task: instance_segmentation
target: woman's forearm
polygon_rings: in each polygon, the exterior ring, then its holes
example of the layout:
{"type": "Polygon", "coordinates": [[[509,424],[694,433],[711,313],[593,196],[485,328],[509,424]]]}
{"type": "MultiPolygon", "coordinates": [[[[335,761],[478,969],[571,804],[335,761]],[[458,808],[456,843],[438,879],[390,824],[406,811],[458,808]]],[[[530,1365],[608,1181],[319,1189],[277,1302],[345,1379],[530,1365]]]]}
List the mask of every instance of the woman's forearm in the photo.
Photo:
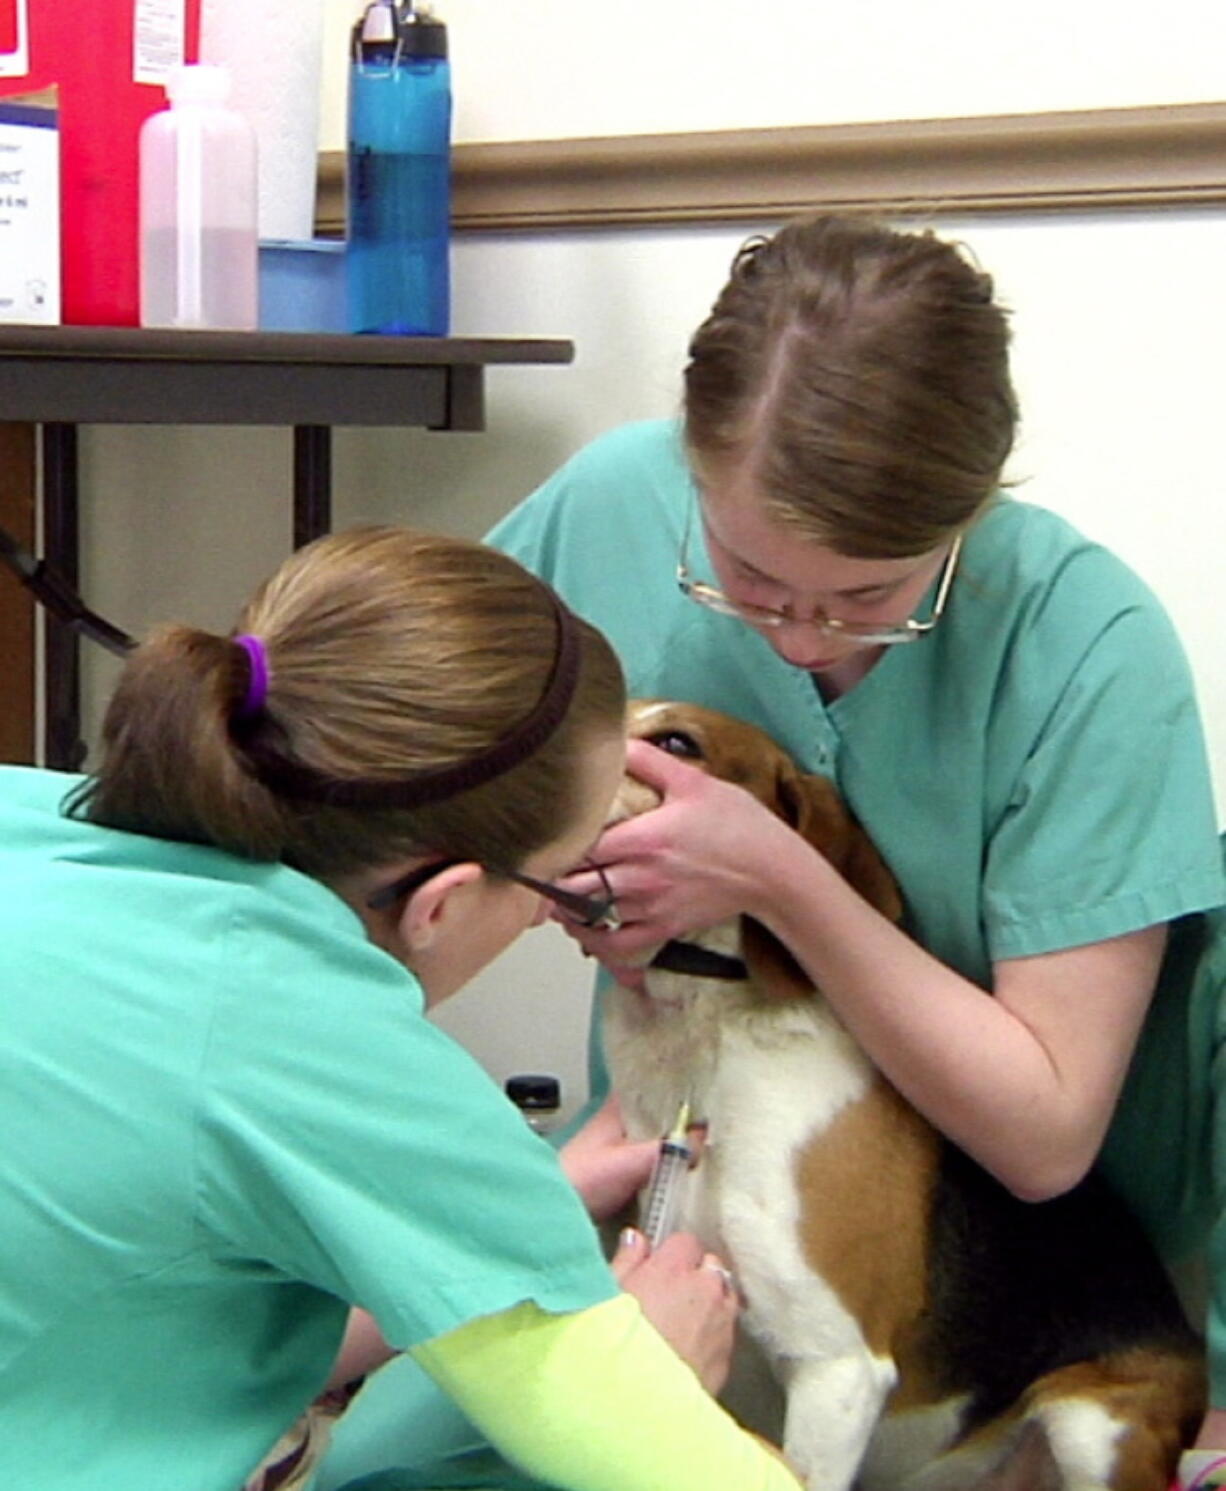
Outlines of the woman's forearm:
{"type": "Polygon", "coordinates": [[[704,1391],[697,1378],[646,1321],[633,1299],[625,1295],[575,1314],[550,1316],[529,1304],[468,1324],[411,1352],[500,1451],[539,1480],[573,1491],[798,1491],[801,1485],[776,1452],[745,1431],[704,1391]]]}
{"type": "Polygon", "coordinates": [[[1031,1200],[1057,1194],[1079,1179],[1092,1162],[1106,1128],[1154,984],[1166,934],[1161,926],[1093,945],[998,964],[995,999],[934,958],[863,901],[810,846],[794,834],[774,852],[753,914],[787,945],[875,1064],[919,1111],[1019,1195],[1031,1200]]]}

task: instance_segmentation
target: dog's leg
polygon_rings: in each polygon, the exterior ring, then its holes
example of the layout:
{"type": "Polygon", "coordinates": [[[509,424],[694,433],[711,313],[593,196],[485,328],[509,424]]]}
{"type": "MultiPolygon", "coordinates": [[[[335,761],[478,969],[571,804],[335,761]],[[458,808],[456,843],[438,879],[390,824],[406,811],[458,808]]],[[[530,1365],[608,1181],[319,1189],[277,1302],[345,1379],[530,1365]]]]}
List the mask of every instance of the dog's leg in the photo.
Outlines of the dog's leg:
{"type": "Polygon", "coordinates": [[[1054,1371],[1031,1386],[1023,1405],[1024,1416],[1041,1424],[1062,1474],[1064,1491],[1164,1491],[1174,1471],[1180,1450],[1189,1441],[1205,1402],[1204,1365],[1198,1353],[1148,1351],[1138,1348],[1054,1371]]]}
{"type": "Polygon", "coordinates": [[[866,1480],[865,1486],[888,1486],[894,1491],[1068,1491],[1068,1486],[1060,1470],[1043,1427],[1036,1422],[1024,1423],[1014,1421],[994,1423],[986,1432],[974,1435],[955,1450],[928,1460],[921,1453],[909,1466],[899,1465],[885,1479],[866,1480]]]}
{"type": "Polygon", "coordinates": [[[779,1366],[788,1393],[784,1433],[784,1453],[800,1473],[808,1491],[848,1491],[884,1403],[897,1378],[893,1363],[865,1352],[823,1359],[791,1360],[779,1366]]]}
{"type": "Polygon", "coordinates": [[[1087,1491],[1166,1491],[1185,1435],[1189,1439],[1203,1403],[1203,1366],[1199,1359],[1139,1350],[1059,1369],[1038,1380],[1004,1418],[989,1422],[947,1452],[917,1465],[915,1472],[882,1482],[901,1491],[1087,1491]]]}
{"type": "Polygon", "coordinates": [[[1016,1444],[1001,1464],[986,1477],[975,1484],[974,1491],[1063,1491],[1061,1474],[1045,1432],[1039,1424],[1032,1422],[1027,1424],[1016,1444]]]}

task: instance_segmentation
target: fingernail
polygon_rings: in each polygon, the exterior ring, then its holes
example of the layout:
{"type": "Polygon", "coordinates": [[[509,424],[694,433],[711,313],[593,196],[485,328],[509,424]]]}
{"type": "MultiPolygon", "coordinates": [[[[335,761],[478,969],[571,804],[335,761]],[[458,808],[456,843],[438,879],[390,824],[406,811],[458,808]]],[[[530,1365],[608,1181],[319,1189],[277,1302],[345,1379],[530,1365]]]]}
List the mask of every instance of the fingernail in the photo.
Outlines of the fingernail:
{"type": "Polygon", "coordinates": [[[625,1248],[637,1248],[643,1242],[643,1235],[637,1228],[627,1227],[621,1230],[619,1237],[619,1245],[625,1248]]]}

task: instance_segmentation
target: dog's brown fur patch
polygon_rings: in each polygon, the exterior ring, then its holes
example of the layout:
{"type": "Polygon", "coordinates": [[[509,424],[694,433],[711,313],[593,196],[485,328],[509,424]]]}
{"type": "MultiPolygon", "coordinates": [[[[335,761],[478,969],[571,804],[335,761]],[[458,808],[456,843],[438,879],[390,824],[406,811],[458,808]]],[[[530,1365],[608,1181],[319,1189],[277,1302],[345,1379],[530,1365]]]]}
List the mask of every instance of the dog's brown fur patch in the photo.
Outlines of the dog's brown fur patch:
{"type": "Polygon", "coordinates": [[[858,1321],[868,1346],[878,1355],[898,1359],[926,1298],[929,1197],[936,1168],[936,1150],[930,1129],[891,1088],[878,1081],[861,1100],[844,1108],[815,1142],[803,1149],[797,1160],[797,1183],[801,1199],[800,1242],[807,1262],[837,1293],[850,1314],[858,1321]],[[872,1248],[863,1246],[866,1235],[874,1239],[872,1248]]]}

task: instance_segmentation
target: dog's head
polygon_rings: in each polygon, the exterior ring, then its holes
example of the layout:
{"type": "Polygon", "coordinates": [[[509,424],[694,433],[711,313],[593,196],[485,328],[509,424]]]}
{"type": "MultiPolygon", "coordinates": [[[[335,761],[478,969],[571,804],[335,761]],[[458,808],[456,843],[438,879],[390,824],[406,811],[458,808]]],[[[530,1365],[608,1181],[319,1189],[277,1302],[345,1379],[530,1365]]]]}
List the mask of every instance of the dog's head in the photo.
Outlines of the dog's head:
{"type": "MultiPolygon", "coordinates": [[[[633,700],[628,709],[628,735],[645,740],[712,775],[742,787],[813,845],[862,897],[894,922],[901,918],[902,904],[897,885],[885,862],[826,777],[801,771],[781,747],[762,730],[722,713],[689,703],[654,700],[633,700]]],[[[757,974],[769,970],[769,982],[778,989],[781,979],[797,992],[810,988],[786,951],[759,925],[746,918],[743,939],[745,958],[757,974]]],[[[644,784],[628,776],[615,802],[615,820],[643,813],[658,804],[657,794],[644,784]]]]}

